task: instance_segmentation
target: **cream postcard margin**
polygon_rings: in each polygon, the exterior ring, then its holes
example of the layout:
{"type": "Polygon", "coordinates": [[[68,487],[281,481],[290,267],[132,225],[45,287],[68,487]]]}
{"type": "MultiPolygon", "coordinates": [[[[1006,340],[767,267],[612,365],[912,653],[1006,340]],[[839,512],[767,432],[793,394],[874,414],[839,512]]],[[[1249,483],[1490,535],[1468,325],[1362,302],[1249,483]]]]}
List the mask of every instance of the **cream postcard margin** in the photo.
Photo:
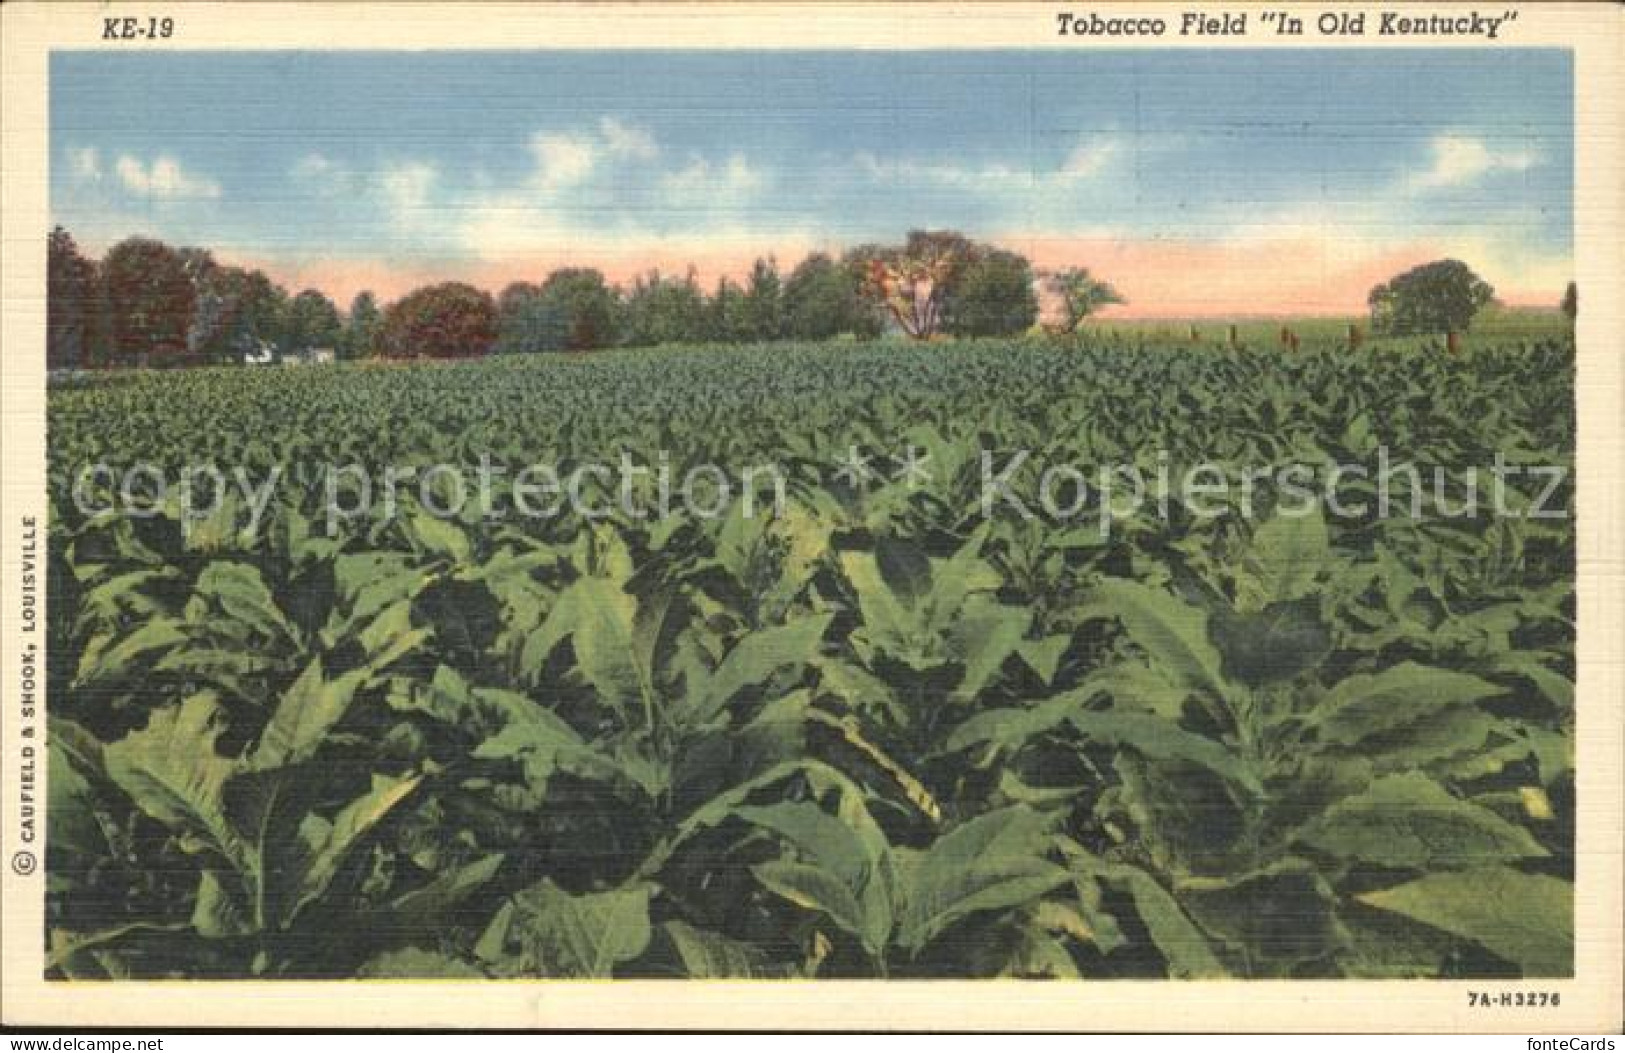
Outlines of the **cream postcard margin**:
{"type": "MultiPolygon", "coordinates": [[[[1606,3],[1480,3],[1480,14],[1519,13],[1498,39],[1277,36],[1113,38],[1106,42],[1056,34],[1058,13],[1179,17],[1184,11],[1262,10],[1262,5],[1117,3],[733,3],[620,4],[294,3],[7,4],[1,10],[3,116],[0,399],[0,848],[4,898],[0,1020],[9,1025],[148,1027],[374,1027],[816,1029],[950,1029],[1617,1032],[1622,1024],[1622,730],[1625,726],[1625,329],[1625,7],[1606,3]],[[1024,982],[1014,981],[624,981],[46,982],[43,978],[43,866],[24,877],[11,864],[20,844],[20,562],[29,520],[45,535],[45,237],[48,227],[48,58],[52,49],[624,49],[678,48],[915,50],[1018,48],[1075,50],[1101,47],[1250,48],[1556,47],[1572,50],[1575,91],[1575,278],[1590,295],[1578,322],[1578,643],[1576,977],[1537,982],[1435,981],[1024,982]],[[103,17],[175,17],[178,31],[165,42],[101,42],[103,17]],[[1469,1008],[1468,991],[1534,989],[1561,993],[1560,1008],[1469,1008]]],[[[1323,10],[1382,12],[1378,4],[1272,3],[1312,23],[1323,10]]],[[[1392,4],[1406,15],[1472,12],[1473,3],[1392,4]]],[[[35,795],[43,815],[45,764],[38,740],[35,795]]]]}

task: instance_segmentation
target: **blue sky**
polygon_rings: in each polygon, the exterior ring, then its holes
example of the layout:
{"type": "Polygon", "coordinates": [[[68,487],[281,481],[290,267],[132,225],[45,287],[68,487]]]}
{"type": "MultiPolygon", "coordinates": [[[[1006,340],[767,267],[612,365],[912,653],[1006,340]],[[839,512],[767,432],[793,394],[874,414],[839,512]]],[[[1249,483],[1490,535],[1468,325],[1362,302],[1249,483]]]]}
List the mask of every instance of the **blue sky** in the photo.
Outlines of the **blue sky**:
{"type": "Polygon", "coordinates": [[[261,264],[288,281],[401,286],[433,273],[496,284],[558,263],[594,263],[617,275],[645,262],[733,271],[759,252],[794,261],[804,250],[895,238],[910,227],[951,227],[1016,245],[1046,264],[1088,254],[1132,274],[1133,298],[1190,301],[1204,283],[1265,287],[1273,267],[1291,299],[1294,275],[1357,283],[1375,266],[1427,253],[1462,255],[1504,290],[1542,295],[1569,275],[1572,235],[1571,57],[1555,50],[1391,51],[747,52],[473,52],[55,53],[51,64],[52,216],[95,250],[134,232],[213,247],[221,256],[261,264]]]}

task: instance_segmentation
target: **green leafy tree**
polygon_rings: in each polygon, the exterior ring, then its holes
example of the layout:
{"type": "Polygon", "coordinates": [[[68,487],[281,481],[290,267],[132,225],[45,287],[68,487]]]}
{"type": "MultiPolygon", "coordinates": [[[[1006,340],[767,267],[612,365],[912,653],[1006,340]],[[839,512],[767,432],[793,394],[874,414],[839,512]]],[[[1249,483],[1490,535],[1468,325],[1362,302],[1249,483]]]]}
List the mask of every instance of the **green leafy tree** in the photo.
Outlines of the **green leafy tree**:
{"type": "Polygon", "coordinates": [[[1094,277],[1087,268],[1072,267],[1043,276],[1043,292],[1055,303],[1057,320],[1054,327],[1065,332],[1074,332],[1083,321],[1101,308],[1125,302],[1119,293],[1109,284],[1094,277]]]}
{"type": "Polygon", "coordinates": [[[242,319],[243,335],[239,345],[256,351],[269,347],[277,351],[282,332],[283,321],[290,302],[287,290],[273,282],[262,271],[249,271],[244,281],[242,319]]]}
{"type": "Polygon", "coordinates": [[[499,318],[516,311],[526,302],[535,298],[540,292],[540,286],[532,282],[524,281],[514,281],[505,286],[497,298],[496,303],[499,318]]]}
{"type": "Polygon", "coordinates": [[[1466,331],[1476,313],[1493,299],[1493,289],[1465,264],[1455,260],[1441,260],[1418,266],[1371,290],[1368,299],[1373,331],[1393,335],[1466,331]]]}
{"type": "Polygon", "coordinates": [[[100,306],[100,289],[94,262],[81,254],[72,236],[59,225],[50,232],[48,245],[47,300],[47,366],[52,369],[70,368],[88,364],[91,358],[91,340],[100,306]]]}
{"type": "Polygon", "coordinates": [[[657,270],[637,278],[626,297],[624,308],[625,342],[632,347],[705,340],[709,329],[707,305],[691,270],[683,279],[661,276],[657,270]]]}
{"type": "Polygon", "coordinates": [[[212,287],[223,268],[215,260],[211,252],[204,248],[189,246],[177,249],[184,269],[192,282],[195,299],[187,334],[188,355],[195,358],[209,358],[206,347],[218,340],[218,333],[223,327],[228,308],[212,287]]]}
{"type": "Polygon", "coordinates": [[[317,348],[335,348],[343,327],[341,318],[337,308],[328,297],[315,289],[306,289],[293,298],[289,304],[285,320],[284,348],[291,351],[301,351],[317,348]]]}
{"type": "Polygon", "coordinates": [[[389,307],[386,311],[379,343],[385,355],[397,358],[423,357],[440,358],[476,357],[488,353],[494,344],[497,332],[497,309],[489,294],[464,283],[451,282],[420,288],[389,307]]]}
{"type": "Polygon", "coordinates": [[[561,350],[567,337],[567,321],[560,313],[540,301],[541,287],[531,282],[515,281],[506,286],[497,298],[497,335],[493,350],[500,354],[518,354],[561,350]]]}
{"type": "Polygon", "coordinates": [[[781,339],[784,334],[783,285],[775,260],[770,259],[756,259],[746,283],[741,306],[746,339],[765,342],[781,339]]]}
{"type": "Polygon", "coordinates": [[[875,309],[860,296],[860,279],[853,267],[842,265],[824,253],[814,253],[802,261],[791,273],[785,282],[783,298],[786,337],[801,340],[821,340],[847,332],[866,339],[878,335],[881,327],[875,309]]]}
{"type": "Polygon", "coordinates": [[[708,335],[710,339],[727,343],[743,342],[749,339],[749,327],[746,315],[746,293],[737,283],[726,276],[719,278],[716,289],[708,303],[708,335]]]}
{"type": "Polygon", "coordinates": [[[351,304],[340,341],[340,354],[347,359],[361,359],[374,355],[383,320],[383,315],[372,292],[365,290],[356,295],[351,304]]]}
{"type": "Polygon", "coordinates": [[[196,299],[196,288],[185,257],[172,247],[154,239],[131,237],[111,248],[102,266],[109,309],[111,351],[120,364],[178,364],[189,358],[188,338],[196,299]]]}
{"type": "Polygon", "coordinates": [[[188,338],[192,353],[209,362],[236,362],[274,344],[282,338],[283,319],[287,305],[286,293],[261,272],[230,266],[211,265],[194,273],[197,300],[188,338]]]}
{"type": "Polygon", "coordinates": [[[956,276],[949,295],[947,331],[958,336],[1003,336],[1022,332],[1031,327],[1037,316],[1037,302],[1033,287],[1033,274],[1028,261],[1020,255],[1002,249],[981,249],[965,264],[956,276]]]}
{"type": "Polygon", "coordinates": [[[572,352],[596,349],[612,345],[616,336],[616,295],[600,271],[590,268],[562,268],[551,273],[541,286],[537,298],[542,305],[563,320],[565,334],[562,346],[572,352]]]}

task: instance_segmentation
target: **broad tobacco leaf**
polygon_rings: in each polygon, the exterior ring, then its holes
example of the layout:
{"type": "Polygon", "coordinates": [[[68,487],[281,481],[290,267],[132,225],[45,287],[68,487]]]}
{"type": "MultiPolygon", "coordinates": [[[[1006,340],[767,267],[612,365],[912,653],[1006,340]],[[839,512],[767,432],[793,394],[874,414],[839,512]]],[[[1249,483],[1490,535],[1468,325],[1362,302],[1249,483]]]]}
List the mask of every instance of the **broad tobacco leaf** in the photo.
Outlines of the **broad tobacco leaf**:
{"type": "Polygon", "coordinates": [[[1554,877],[1525,873],[1504,866],[1431,875],[1394,888],[1358,895],[1361,902],[1403,915],[1476,943],[1521,967],[1526,977],[1568,977],[1574,974],[1573,919],[1573,885],[1554,877]]]}

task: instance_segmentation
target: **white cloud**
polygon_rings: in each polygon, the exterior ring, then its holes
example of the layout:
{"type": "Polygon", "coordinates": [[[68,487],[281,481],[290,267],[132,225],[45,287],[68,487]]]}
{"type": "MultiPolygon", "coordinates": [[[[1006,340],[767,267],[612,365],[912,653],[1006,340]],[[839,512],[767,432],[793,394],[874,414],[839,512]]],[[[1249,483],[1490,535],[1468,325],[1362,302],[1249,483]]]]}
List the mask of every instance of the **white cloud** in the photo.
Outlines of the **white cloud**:
{"type": "Polygon", "coordinates": [[[337,168],[336,163],[319,154],[310,154],[302,158],[293,166],[292,173],[296,178],[307,180],[316,180],[329,177],[337,168]]]}
{"type": "Polygon", "coordinates": [[[585,242],[600,245],[656,244],[669,237],[714,238],[725,229],[744,236],[742,213],[772,185],[772,174],[737,154],[718,159],[692,154],[678,167],[675,158],[667,160],[655,138],[645,128],[607,116],[585,130],[536,132],[529,144],[534,166],[514,185],[471,188],[458,205],[457,241],[469,252],[481,258],[503,258],[585,242]]]}
{"type": "Polygon", "coordinates": [[[125,187],[133,192],[156,198],[176,199],[183,198],[218,198],[222,194],[219,185],[214,181],[188,173],[172,158],[160,156],[148,165],[130,155],[122,155],[115,163],[114,170],[125,187]]]}
{"type": "Polygon", "coordinates": [[[647,130],[612,117],[600,118],[595,132],[566,133],[538,132],[532,137],[530,148],[536,163],[536,170],[531,180],[532,187],[544,194],[554,195],[584,184],[596,173],[609,165],[654,161],[659,155],[659,146],[647,130]]]}
{"type": "Polygon", "coordinates": [[[710,205],[719,207],[736,206],[756,197],[765,187],[768,180],[764,173],[750,165],[743,156],[734,154],[721,164],[715,165],[702,158],[695,158],[685,168],[662,175],[660,182],[663,198],[667,204],[683,207],[690,207],[710,205]]]}
{"type": "Polygon", "coordinates": [[[871,178],[878,181],[908,184],[928,183],[965,188],[997,189],[1015,183],[1030,186],[1034,181],[1034,174],[1001,164],[972,167],[950,164],[931,164],[908,160],[883,160],[866,151],[857,155],[855,160],[858,168],[871,178]]]}
{"type": "Polygon", "coordinates": [[[658,155],[659,149],[655,140],[649,132],[613,117],[603,117],[599,123],[601,136],[609,153],[617,157],[641,160],[652,160],[658,155]]]}
{"type": "Polygon", "coordinates": [[[103,177],[98,151],[92,147],[70,149],[68,155],[71,172],[76,180],[83,182],[97,182],[103,177]]]}
{"type": "Polygon", "coordinates": [[[874,179],[887,182],[932,184],[995,193],[1020,191],[1028,193],[1063,190],[1103,174],[1122,153],[1122,144],[1115,138],[1105,137],[1078,143],[1063,160],[1059,167],[1052,169],[1021,168],[999,163],[972,166],[949,163],[924,163],[908,160],[882,160],[867,152],[858,154],[855,160],[859,169],[874,179]]]}
{"type": "Polygon", "coordinates": [[[537,166],[532,182],[537,189],[546,194],[552,195],[585,182],[598,164],[599,147],[590,137],[539,133],[532,138],[531,147],[537,166]]]}
{"type": "Polygon", "coordinates": [[[290,173],[295,182],[320,196],[331,197],[350,192],[355,186],[354,173],[346,166],[316,152],[300,158],[291,168],[290,173]]]}
{"type": "Polygon", "coordinates": [[[1540,163],[1543,159],[1535,151],[1526,149],[1493,149],[1481,139],[1461,134],[1444,134],[1434,138],[1430,144],[1431,160],[1429,167],[1408,177],[1405,182],[1406,189],[1414,192],[1469,185],[1494,172],[1522,172],[1540,163]]]}
{"type": "Polygon", "coordinates": [[[1079,144],[1068,156],[1060,169],[1061,174],[1070,178],[1088,178],[1101,173],[1120,153],[1120,145],[1116,140],[1104,139],[1096,142],[1079,144]]]}
{"type": "Polygon", "coordinates": [[[408,230],[417,229],[431,229],[434,217],[429,201],[439,174],[433,166],[418,161],[388,167],[378,175],[377,184],[387,208],[397,227],[408,230]]]}

